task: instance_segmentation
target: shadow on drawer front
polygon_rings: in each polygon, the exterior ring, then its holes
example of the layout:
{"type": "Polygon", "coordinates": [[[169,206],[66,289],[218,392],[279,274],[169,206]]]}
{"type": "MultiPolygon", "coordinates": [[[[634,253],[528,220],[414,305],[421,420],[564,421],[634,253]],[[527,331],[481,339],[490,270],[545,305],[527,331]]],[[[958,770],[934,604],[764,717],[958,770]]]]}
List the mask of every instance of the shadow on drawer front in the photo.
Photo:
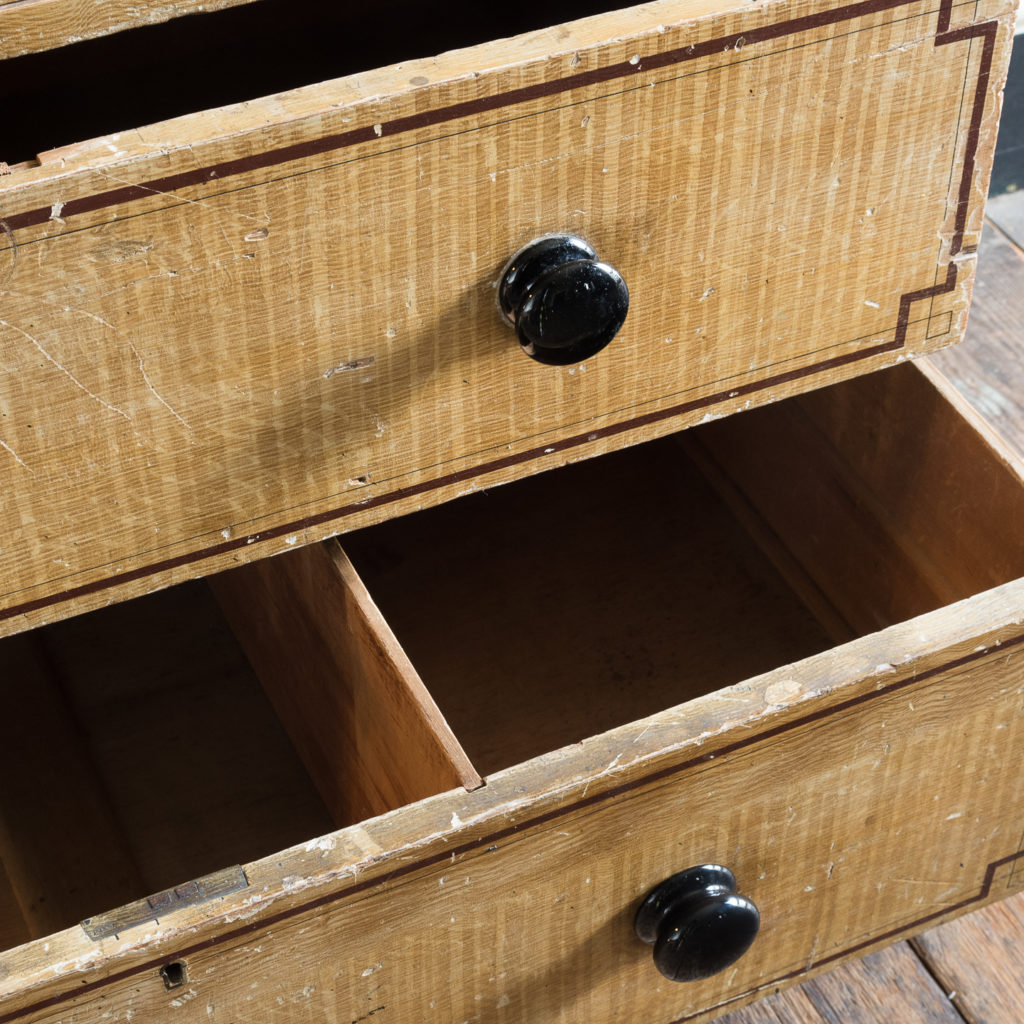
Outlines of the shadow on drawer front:
{"type": "Polygon", "coordinates": [[[193,584],[3,642],[0,663],[11,715],[0,750],[0,922],[0,945],[9,946],[150,892],[451,789],[479,787],[484,776],[1024,576],[1024,490],[1018,475],[925,372],[907,365],[455,502],[217,576],[209,581],[309,776],[301,768],[205,588],[193,584]]]}

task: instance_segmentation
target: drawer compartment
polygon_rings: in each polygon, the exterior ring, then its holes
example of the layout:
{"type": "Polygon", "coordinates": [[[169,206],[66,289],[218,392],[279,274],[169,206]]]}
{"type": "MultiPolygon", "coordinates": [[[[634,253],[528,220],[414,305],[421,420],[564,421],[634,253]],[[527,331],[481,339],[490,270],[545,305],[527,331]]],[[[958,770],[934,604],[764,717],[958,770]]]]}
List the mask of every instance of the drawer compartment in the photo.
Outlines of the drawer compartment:
{"type": "Polygon", "coordinates": [[[336,815],[339,829],[243,865],[247,888],[96,942],[77,927],[0,955],[0,1020],[97,1022],[112,1004],[152,1015],[213,1006],[233,1020],[357,1019],[382,1005],[395,1020],[609,1021],[630,1016],[655,1022],[695,1021],[1023,886],[1024,783],[998,766],[1016,762],[1023,744],[1024,486],[1019,466],[930,369],[906,365],[403,518],[255,564],[215,578],[216,593],[324,802],[335,807],[337,774],[400,775],[427,788],[336,815]],[[734,968],[683,986],[662,979],[632,929],[632,915],[650,888],[680,869],[713,860],[728,865],[762,913],[762,934],[734,968]],[[351,728],[395,714],[397,724],[365,758],[347,749],[351,728]],[[426,722],[452,773],[439,779],[408,728],[426,722]],[[160,972],[170,963],[186,965],[188,999],[166,988],[160,972]],[[338,698],[362,684],[379,696],[377,712],[358,710],[369,695],[338,698]]]}
{"type": "MultiPolygon", "coordinates": [[[[350,716],[332,732],[337,748],[356,756],[333,759],[325,807],[205,585],[192,583],[0,643],[0,691],[5,709],[0,759],[0,950],[71,927],[104,912],[221,872],[459,784],[479,784],[474,774],[463,778],[446,758],[448,748],[459,754],[439,723],[440,737],[430,730],[430,700],[405,699],[383,669],[373,678],[376,694],[335,687],[350,716]],[[373,751],[400,738],[417,764],[397,759],[384,773],[373,751]],[[380,705],[385,703],[388,720],[381,723],[380,705]]],[[[161,913],[137,917],[134,924],[159,920],[161,913]]],[[[330,712],[321,706],[315,712],[323,721],[330,712]]],[[[234,888],[247,889],[243,874],[234,888]]]]}
{"type": "MultiPolygon", "coordinates": [[[[907,365],[433,509],[219,578],[221,600],[260,610],[296,565],[332,565],[360,593],[364,584],[381,611],[382,644],[401,643],[415,682],[422,679],[486,784],[453,810],[453,852],[378,903],[384,930],[368,939],[378,961],[391,965],[387,991],[417,1019],[451,948],[474,948],[480,957],[445,1005],[453,1020],[472,1013],[472,993],[493,992],[489,1019],[604,1020],[629,1010],[653,1021],[693,1020],[1021,886],[1018,841],[1024,821],[1024,786],[985,765],[1013,763],[1024,740],[1018,648],[1024,616],[1024,485],[1016,462],[928,368],[907,365]],[[727,862],[763,913],[764,932],[737,967],[707,981],[679,987],[660,979],[630,929],[630,917],[646,890],[678,869],[710,860],[727,862]],[[448,937],[414,969],[421,942],[407,927],[412,918],[448,937]],[[489,829],[466,816],[486,804],[489,829]]],[[[241,634],[259,666],[263,637],[277,645],[275,618],[256,613],[241,634]]],[[[293,669],[270,681],[271,689],[304,688],[305,671],[293,669]]],[[[328,640],[334,632],[329,612],[317,626],[328,640]]]]}
{"type": "MultiPolygon", "coordinates": [[[[880,367],[959,339],[965,321],[1012,22],[1009,0],[983,0],[979,7],[894,0],[879,7],[808,0],[722,9],[704,0],[665,0],[186,116],[50,151],[0,177],[0,262],[4,500],[0,517],[0,629],[9,632],[257,558],[494,485],[880,367]],[[623,329],[607,349],[576,367],[545,367],[526,357],[497,312],[494,285],[510,255],[550,231],[579,233],[625,277],[632,301],[623,329]]],[[[576,5],[555,5],[551,19],[578,14],[576,5]]]]}
{"type": "Polygon", "coordinates": [[[351,534],[340,543],[476,766],[485,774],[714,691],[1024,576],[1024,504],[1018,479],[917,368],[900,368],[629,450],[351,534]]]}

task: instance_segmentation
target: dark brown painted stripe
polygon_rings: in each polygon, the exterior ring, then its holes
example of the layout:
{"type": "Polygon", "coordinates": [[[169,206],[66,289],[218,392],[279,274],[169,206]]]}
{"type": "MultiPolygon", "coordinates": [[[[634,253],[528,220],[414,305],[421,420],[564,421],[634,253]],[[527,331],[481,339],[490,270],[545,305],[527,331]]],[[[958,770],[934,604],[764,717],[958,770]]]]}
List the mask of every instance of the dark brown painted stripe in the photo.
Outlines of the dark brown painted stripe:
{"type": "MultiPolygon", "coordinates": [[[[282,922],[325,907],[377,887],[393,883],[408,875],[500,843],[579,811],[594,807],[714,762],[719,765],[730,755],[808,725],[813,724],[992,656],[1002,658],[1004,653],[1024,643],[1023,634],[1002,641],[997,649],[978,650],[917,674],[911,674],[880,689],[868,691],[838,704],[815,711],[752,736],[748,735],[680,763],[668,766],[499,830],[486,836],[402,865],[383,875],[363,880],[296,906],[247,923],[198,943],[165,952],[157,959],[145,962],[93,982],[86,983],[0,1017],[0,1024],[4,1024],[147,972],[154,972],[169,961],[191,955],[277,925],[282,922]]],[[[823,958],[813,966],[819,966],[847,956],[871,945],[984,899],[988,894],[996,866],[1014,859],[1018,854],[990,864],[980,893],[953,905],[902,926],[884,935],[823,958]]],[[[783,976],[780,981],[787,980],[805,972],[801,969],[783,976]]]]}
{"type": "MultiPolygon", "coordinates": [[[[433,490],[640,427],[745,394],[753,393],[904,346],[912,303],[953,291],[957,278],[957,267],[950,263],[945,283],[902,295],[893,341],[824,361],[783,374],[606,427],[372,498],[305,518],[260,533],[217,544],[0,610],[0,621],[233,551],[262,540],[269,540],[345,518],[357,512],[389,504],[433,490]]],[[[660,60],[667,65],[747,44],[898,7],[916,0],[866,0],[860,3],[764,27],[743,35],[735,34],[646,58],[635,66],[625,62],[540,85],[389,122],[391,134],[485,109],[628,74],[660,60]]],[[[958,254],[962,245],[997,27],[992,22],[948,32],[953,0],[941,0],[936,46],[978,37],[985,40],[968,133],[951,253],[958,254]]],[[[225,176],[271,163],[365,140],[368,128],[342,133],[186,173],[194,175],[225,176]]],[[[155,190],[165,191],[180,175],[68,202],[63,212],[75,211],[75,205],[116,195],[138,198],[155,190]]]]}
{"type": "MultiPolygon", "coordinates": [[[[381,122],[379,136],[374,126],[368,125],[237,158],[67,201],[61,211],[64,221],[81,214],[203,184],[309,157],[387,138],[466,117],[682,63],[909,5],[919,0],[863,0],[861,2],[728,35],[645,57],[635,64],[626,61],[492,95],[381,122]]],[[[5,222],[12,231],[45,223],[51,218],[51,208],[46,206],[5,217],[5,222]]],[[[951,11],[953,0],[942,0],[942,11],[951,11]]]]}
{"type": "MultiPolygon", "coordinates": [[[[784,384],[902,347],[909,319],[908,312],[897,327],[894,339],[779,374],[665,408],[476,465],[383,494],[308,516],[256,533],[225,541],[1,609],[0,621],[132,582],[156,574],[246,548],[257,542],[273,540],[342,520],[357,513],[382,507],[444,487],[460,483],[556,453],[571,450],[588,443],[650,425],[726,401],[784,384]]],[[[949,290],[944,284],[913,295],[929,296],[949,290]]],[[[901,301],[901,319],[905,311],[901,301]]]]}
{"type": "Polygon", "coordinates": [[[936,47],[977,38],[983,38],[983,46],[964,156],[964,166],[961,178],[957,206],[954,237],[951,245],[950,258],[954,257],[961,252],[972,190],[977,150],[979,145],[981,126],[990,77],[997,27],[995,22],[988,22],[937,35],[936,47]]]}

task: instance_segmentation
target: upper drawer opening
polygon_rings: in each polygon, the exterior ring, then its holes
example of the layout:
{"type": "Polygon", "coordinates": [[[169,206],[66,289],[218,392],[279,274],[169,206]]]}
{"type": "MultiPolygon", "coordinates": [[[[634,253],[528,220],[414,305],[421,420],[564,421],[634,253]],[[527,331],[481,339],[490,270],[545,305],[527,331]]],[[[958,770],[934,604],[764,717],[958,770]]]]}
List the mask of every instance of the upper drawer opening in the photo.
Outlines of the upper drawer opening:
{"type": "Polygon", "coordinates": [[[520,4],[500,8],[464,0],[445,3],[443,16],[435,6],[409,0],[387,0],[371,4],[350,4],[313,0],[262,0],[224,10],[195,14],[0,62],[0,96],[5,97],[5,109],[19,114],[5,119],[0,160],[12,165],[32,160],[42,152],[198,111],[241,102],[417,58],[421,58],[622,7],[622,0],[562,0],[546,5],[520,4]]]}
{"type": "Polygon", "coordinates": [[[343,546],[475,765],[486,774],[921,614],[1024,575],[1024,491],[1019,478],[915,367],[903,366],[587,463],[465,499],[347,536],[343,546]]]}

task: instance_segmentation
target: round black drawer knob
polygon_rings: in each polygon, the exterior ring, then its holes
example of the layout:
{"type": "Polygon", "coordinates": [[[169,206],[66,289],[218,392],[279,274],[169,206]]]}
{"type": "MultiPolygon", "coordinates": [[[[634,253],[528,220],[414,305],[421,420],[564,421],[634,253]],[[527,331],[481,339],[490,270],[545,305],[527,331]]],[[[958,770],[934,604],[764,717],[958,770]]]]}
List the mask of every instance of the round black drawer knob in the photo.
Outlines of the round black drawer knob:
{"type": "Polygon", "coordinates": [[[640,907],[635,920],[635,932],[645,942],[654,946],[654,961],[661,974],[672,981],[694,981],[708,978],[733,964],[749,949],[759,930],[760,916],[756,906],[749,900],[737,894],[735,877],[727,868],[717,865],[701,865],[673,875],[653,890],[640,907]]]}
{"type": "Polygon", "coordinates": [[[605,347],[621,328],[628,310],[629,296],[625,282],[616,270],[598,259],[596,251],[582,238],[560,234],[538,238],[517,252],[505,266],[499,282],[498,297],[502,316],[515,330],[525,352],[537,361],[550,365],[570,365],[591,357],[605,347]]]}

